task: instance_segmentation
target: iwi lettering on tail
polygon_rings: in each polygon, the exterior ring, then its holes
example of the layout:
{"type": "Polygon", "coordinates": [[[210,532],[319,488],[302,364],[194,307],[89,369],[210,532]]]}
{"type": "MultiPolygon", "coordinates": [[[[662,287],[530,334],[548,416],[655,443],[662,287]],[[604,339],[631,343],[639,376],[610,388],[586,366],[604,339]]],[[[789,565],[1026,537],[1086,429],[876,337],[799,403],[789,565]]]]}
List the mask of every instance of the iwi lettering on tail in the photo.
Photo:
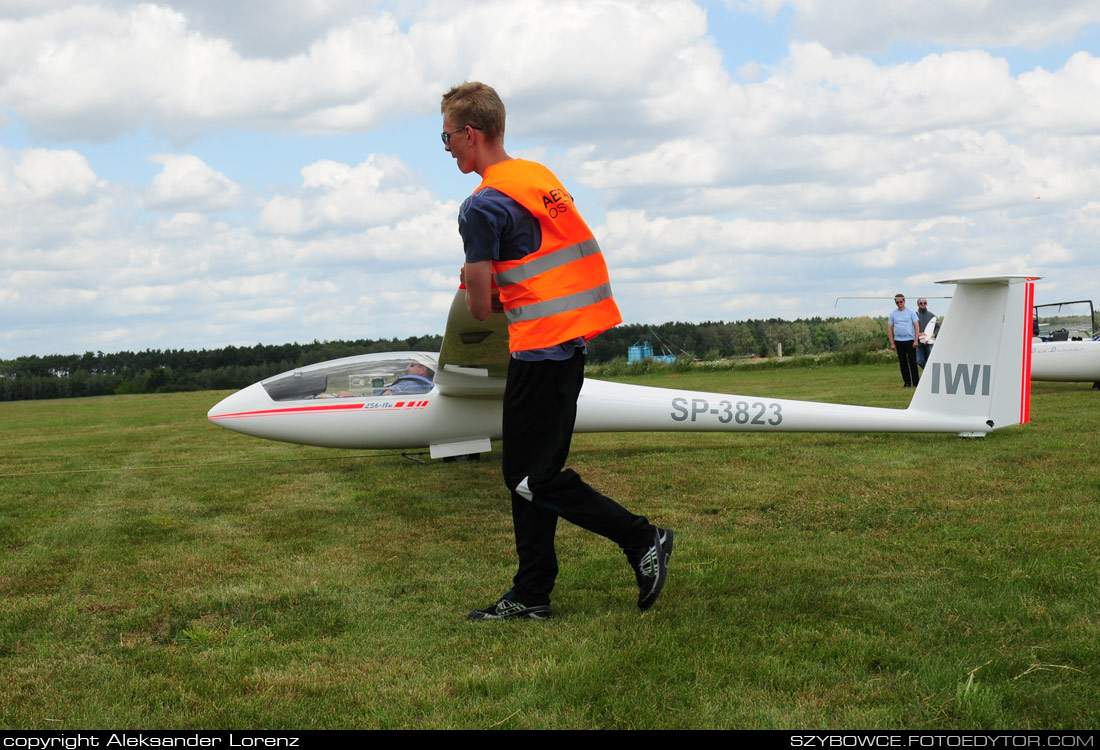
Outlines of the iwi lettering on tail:
{"type": "Polygon", "coordinates": [[[982,397],[990,394],[991,365],[971,364],[956,364],[935,362],[931,364],[932,376],[931,393],[936,394],[943,392],[949,395],[954,395],[958,393],[961,385],[962,391],[965,395],[977,395],[980,384],[982,397]]]}

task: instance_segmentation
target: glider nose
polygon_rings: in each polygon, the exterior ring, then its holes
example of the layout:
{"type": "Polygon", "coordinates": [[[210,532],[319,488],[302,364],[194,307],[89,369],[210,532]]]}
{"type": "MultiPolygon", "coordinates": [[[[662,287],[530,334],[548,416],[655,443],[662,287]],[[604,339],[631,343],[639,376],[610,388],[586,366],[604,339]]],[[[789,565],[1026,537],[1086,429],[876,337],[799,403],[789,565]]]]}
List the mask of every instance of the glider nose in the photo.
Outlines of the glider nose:
{"type": "Polygon", "coordinates": [[[262,410],[271,407],[272,401],[260,383],[256,383],[226,397],[211,408],[207,415],[209,420],[221,426],[228,426],[233,420],[253,415],[262,410]]]}

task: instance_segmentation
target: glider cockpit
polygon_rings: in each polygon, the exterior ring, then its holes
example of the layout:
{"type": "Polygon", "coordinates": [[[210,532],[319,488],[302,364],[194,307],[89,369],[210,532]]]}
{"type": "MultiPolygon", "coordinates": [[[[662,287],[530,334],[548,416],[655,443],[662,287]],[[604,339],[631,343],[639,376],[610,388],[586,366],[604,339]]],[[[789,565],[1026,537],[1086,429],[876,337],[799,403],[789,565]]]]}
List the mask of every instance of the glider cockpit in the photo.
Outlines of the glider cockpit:
{"type": "Polygon", "coordinates": [[[362,398],[375,396],[424,394],[434,390],[434,376],[438,366],[438,356],[432,353],[416,352],[395,353],[394,352],[359,355],[300,368],[266,379],[260,383],[272,401],[281,402],[331,398],[362,398]]]}

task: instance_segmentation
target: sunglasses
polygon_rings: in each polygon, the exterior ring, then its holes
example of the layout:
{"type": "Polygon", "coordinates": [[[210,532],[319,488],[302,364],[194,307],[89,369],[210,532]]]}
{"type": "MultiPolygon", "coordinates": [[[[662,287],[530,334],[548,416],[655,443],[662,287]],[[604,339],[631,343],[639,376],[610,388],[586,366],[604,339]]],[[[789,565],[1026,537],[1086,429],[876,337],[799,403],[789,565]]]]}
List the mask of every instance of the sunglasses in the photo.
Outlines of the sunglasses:
{"type": "Polygon", "coordinates": [[[476,130],[483,130],[477,126],[469,125],[458,129],[441,133],[441,137],[442,141],[445,146],[449,145],[451,135],[465,131],[467,126],[476,130]]]}

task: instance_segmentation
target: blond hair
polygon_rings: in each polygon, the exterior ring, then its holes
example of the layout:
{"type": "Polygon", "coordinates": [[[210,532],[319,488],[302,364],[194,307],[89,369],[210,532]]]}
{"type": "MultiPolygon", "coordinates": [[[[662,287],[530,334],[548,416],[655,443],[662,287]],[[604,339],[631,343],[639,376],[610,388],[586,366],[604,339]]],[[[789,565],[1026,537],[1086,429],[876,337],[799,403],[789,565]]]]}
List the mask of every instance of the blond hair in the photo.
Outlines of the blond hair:
{"type": "Polygon", "coordinates": [[[474,81],[469,81],[454,86],[442,97],[441,111],[453,127],[471,126],[483,132],[490,141],[502,142],[505,129],[506,110],[503,103],[495,90],[486,84],[474,81]]]}

